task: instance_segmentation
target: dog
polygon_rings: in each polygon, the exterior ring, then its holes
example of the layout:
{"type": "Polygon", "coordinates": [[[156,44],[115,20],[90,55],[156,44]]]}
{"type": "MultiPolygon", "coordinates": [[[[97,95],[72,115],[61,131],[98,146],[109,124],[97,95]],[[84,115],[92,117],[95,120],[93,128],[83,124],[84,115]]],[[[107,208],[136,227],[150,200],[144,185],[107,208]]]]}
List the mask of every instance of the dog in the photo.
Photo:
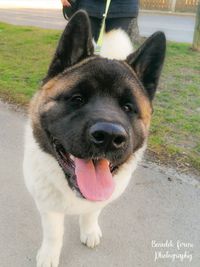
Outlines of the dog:
{"type": "Polygon", "coordinates": [[[112,31],[105,37],[101,55],[95,55],[89,19],[85,11],[79,11],[69,21],[60,39],[55,53],[41,87],[31,101],[28,122],[26,126],[24,160],[23,167],[26,186],[33,197],[41,216],[43,232],[43,241],[37,255],[37,267],[57,267],[62,246],[65,214],[79,214],[79,218],[81,242],[92,248],[99,244],[102,234],[98,222],[98,217],[103,207],[117,198],[124,192],[138,163],[141,159],[146,147],[148,134],[152,112],[152,102],[158,83],[165,56],[166,42],[165,35],[161,32],[157,32],[147,39],[141,47],[134,52],[128,36],[121,30],[112,31]]]}

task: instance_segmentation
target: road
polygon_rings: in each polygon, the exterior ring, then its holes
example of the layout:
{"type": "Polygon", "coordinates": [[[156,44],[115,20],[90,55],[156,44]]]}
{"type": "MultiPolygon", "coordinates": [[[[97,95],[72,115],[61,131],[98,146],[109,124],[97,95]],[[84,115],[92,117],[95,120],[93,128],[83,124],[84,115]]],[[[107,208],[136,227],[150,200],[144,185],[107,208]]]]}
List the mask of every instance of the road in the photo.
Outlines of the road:
{"type": "MultiPolygon", "coordinates": [[[[144,12],[141,12],[139,16],[139,26],[140,32],[142,36],[148,36],[157,30],[161,30],[165,32],[168,40],[180,42],[186,42],[191,43],[193,38],[193,33],[195,21],[195,17],[193,16],[180,15],[160,14],[156,14],[144,12]]],[[[0,9],[0,21],[2,21],[19,25],[32,25],[45,28],[59,29],[63,29],[66,24],[66,22],[62,16],[61,10],[50,9],[52,10],[36,9],[0,9]]]]}
{"type": "MultiPolygon", "coordinates": [[[[67,217],[65,222],[66,228],[60,267],[141,267],[190,267],[200,267],[200,240],[199,236],[200,230],[200,182],[191,176],[178,175],[173,169],[164,169],[144,161],[137,170],[129,187],[122,197],[105,209],[100,217],[100,223],[103,233],[103,239],[99,247],[93,250],[87,248],[79,242],[78,217],[67,217]],[[170,255],[174,254],[178,255],[183,254],[193,258],[177,259],[173,264],[170,258],[154,261],[156,251],[161,251],[166,254],[168,250],[170,255]],[[152,240],[159,242],[172,241],[173,248],[158,248],[152,247],[152,240]],[[176,249],[179,241],[192,244],[194,248],[186,248],[176,249]]],[[[15,111],[9,106],[0,102],[0,147],[1,151],[0,164],[0,212],[1,216],[0,227],[0,251],[1,267],[35,267],[35,255],[41,239],[40,219],[33,202],[24,185],[22,171],[23,143],[23,134],[26,116],[20,112],[15,111]]]]}
{"type": "Polygon", "coordinates": [[[195,16],[173,15],[159,14],[145,13],[141,13],[139,17],[139,27],[141,35],[146,37],[152,34],[156,31],[160,31],[160,30],[165,32],[167,39],[167,40],[181,42],[192,43],[194,30],[195,22],[195,16]]]}

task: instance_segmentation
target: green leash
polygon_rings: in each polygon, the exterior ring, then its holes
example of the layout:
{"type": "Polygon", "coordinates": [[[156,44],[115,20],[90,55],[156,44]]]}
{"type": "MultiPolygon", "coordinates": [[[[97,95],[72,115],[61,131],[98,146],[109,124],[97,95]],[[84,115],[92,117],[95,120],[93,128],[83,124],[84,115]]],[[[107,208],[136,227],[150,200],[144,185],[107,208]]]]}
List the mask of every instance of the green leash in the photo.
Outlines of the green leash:
{"type": "Polygon", "coordinates": [[[103,15],[103,18],[101,27],[99,37],[97,41],[97,43],[95,49],[95,53],[98,54],[99,54],[103,43],[103,37],[105,29],[105,24],[108,12],[110,6],[111,0],[107,0],[106,2],[106,6],[105,11],[103,15]]]}

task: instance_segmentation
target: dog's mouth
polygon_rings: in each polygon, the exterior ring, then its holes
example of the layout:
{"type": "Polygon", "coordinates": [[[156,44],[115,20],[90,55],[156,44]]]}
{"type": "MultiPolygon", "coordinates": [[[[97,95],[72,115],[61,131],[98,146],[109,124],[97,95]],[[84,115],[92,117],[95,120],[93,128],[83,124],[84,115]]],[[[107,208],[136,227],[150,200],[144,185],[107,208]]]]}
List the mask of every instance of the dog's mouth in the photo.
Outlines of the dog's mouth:
{"type": "Polygon", "coordinates": [[[69,153],[67,153],[61,143],[56,139],[52,137],[52,144],[55,156],[58,162],[64,173],[70,187],[76,194],[78,196],[86,199],[92,201],[104,201],[110,198],[114,190],[115,186],[113,175],[116,170],[117,170],[117,166],[113,167],[111,163],[105,158],[100,158],[82,159],[75,157],[69,153]]]}

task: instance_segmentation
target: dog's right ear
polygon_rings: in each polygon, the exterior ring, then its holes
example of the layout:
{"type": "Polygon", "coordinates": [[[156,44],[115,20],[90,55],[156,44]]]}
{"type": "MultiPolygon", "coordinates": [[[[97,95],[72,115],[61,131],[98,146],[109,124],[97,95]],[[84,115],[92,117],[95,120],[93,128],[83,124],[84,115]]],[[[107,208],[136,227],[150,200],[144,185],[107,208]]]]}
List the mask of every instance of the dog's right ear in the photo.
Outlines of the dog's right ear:
{"type": "Polygon", "coordinates": [[[92,42],[91,26],[90,23],[89,18],[86,12],[81,10],[74,14],[68,23],[59,41],[55,54],[51,63],[46,77],[43,81],[46,81],[60,73],[66,68],[71,66],[75,64],[83,59],[92,55],[94,51],[94,48],[92,42]]]}

